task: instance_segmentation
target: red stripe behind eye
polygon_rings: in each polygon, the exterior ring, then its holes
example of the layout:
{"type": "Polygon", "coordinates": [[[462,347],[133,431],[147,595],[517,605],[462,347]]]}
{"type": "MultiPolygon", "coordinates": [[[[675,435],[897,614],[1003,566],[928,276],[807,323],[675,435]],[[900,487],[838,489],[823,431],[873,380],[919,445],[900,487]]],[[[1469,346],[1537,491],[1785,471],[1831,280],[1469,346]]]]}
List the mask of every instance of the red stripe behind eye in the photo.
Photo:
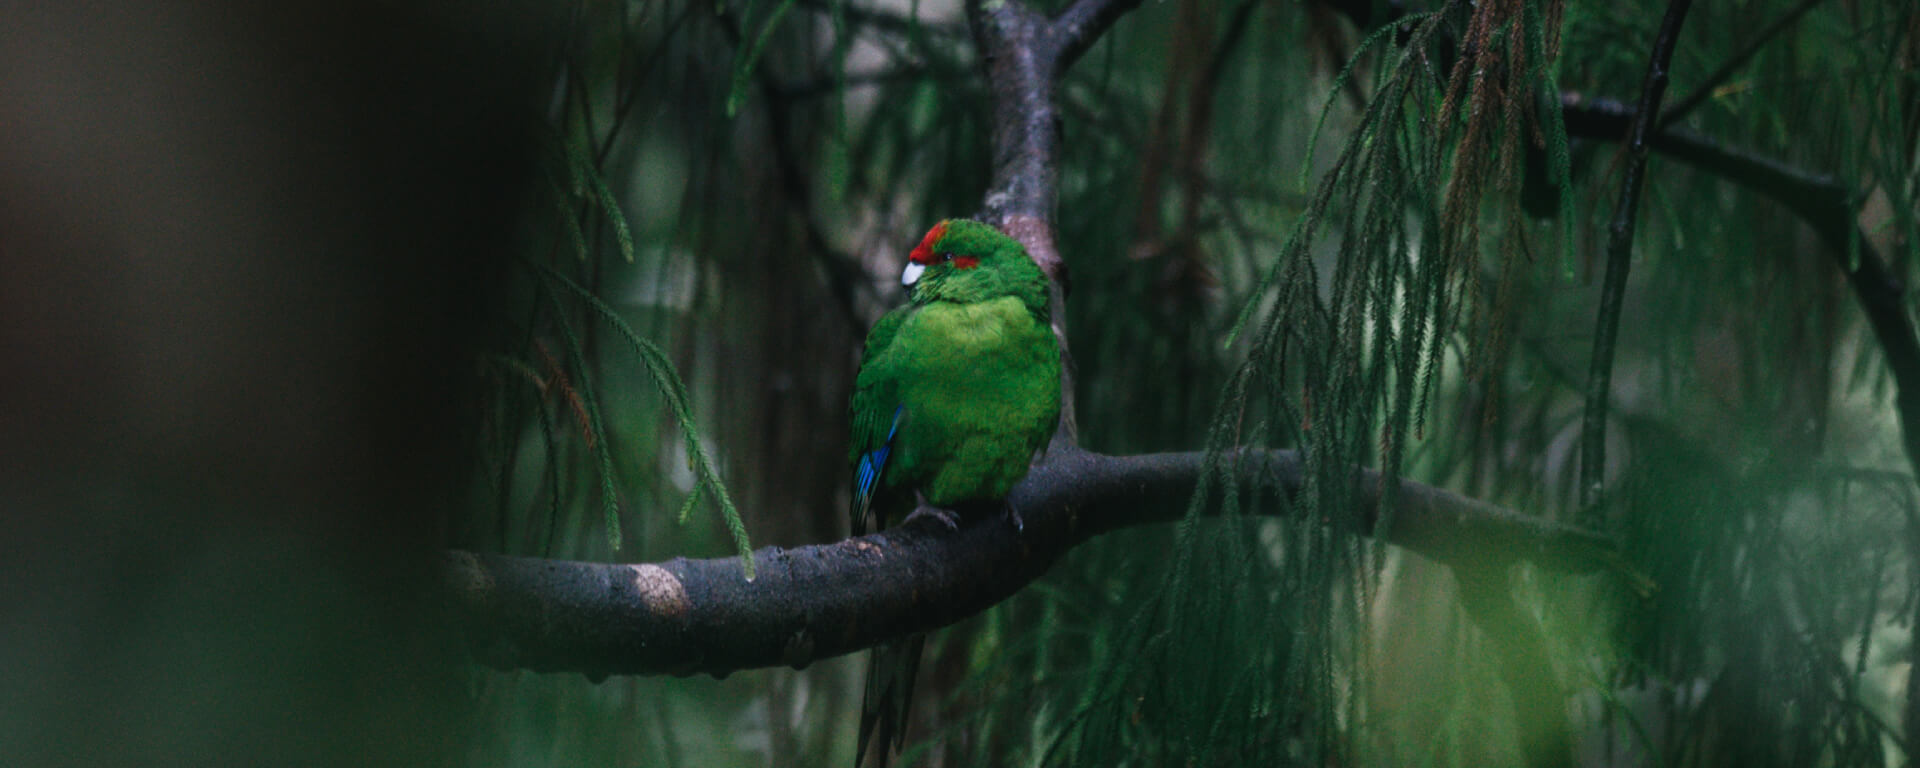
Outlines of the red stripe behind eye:
{"type": "Polygon", "coordinates": [[[978,266],[980,260],[976,257],[968,256],[956,256],[953,261],[954,266],[960,269],[970,269],[978,266]]]}
{"type": "Polygon", "coordinates": [[[934,226],[925,236],[921,242],[910,253],[910,261],[917,264],[930,265],[936,261],[934,246],[944,235],[948,226],[946,221],[942,221],[934,226]]]}

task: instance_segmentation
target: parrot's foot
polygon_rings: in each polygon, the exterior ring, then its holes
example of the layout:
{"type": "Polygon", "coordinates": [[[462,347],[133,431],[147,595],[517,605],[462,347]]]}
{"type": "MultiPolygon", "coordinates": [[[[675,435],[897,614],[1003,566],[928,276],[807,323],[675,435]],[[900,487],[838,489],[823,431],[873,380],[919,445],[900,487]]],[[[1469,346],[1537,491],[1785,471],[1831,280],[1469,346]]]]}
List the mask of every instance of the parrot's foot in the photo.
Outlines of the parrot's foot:
{"type": "Polygon", "coordinates": [[[957,515],[950,511],[926,505],[921,505],[908,515],[906,522],[922,516],[930,516],[943,524],[951,531],[959,531],[959,519],[957,515]]]}

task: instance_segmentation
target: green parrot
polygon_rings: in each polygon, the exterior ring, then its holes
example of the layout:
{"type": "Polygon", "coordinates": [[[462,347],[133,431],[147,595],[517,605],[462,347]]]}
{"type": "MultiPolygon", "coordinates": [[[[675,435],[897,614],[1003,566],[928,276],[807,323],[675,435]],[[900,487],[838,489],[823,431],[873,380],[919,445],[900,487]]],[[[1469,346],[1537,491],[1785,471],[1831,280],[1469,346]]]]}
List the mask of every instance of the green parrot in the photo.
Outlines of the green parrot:
{"type": "MultiPolygon", "coordinates": [[[[1047,279],[1019,242],[984,223],[958,218],[937,223],[911,252],[902,276],[909,302],[879,319],[869,333],[851,401],[852,529],[857,537],[926,505],[944,510],[1002,502],[1055,431],[1061,404],[1061,361],[1051,325],[1047,279]]],[[[883,767],[904,740],[907,710],[925,635],[914,636],[876,648],[870,659],[856,758],[858,768],[876,731],[880,735],[878,761],[883,767]]],[[[1021,525],[1017,510],[1007,509],[1015,525],[1021,525]]]]}

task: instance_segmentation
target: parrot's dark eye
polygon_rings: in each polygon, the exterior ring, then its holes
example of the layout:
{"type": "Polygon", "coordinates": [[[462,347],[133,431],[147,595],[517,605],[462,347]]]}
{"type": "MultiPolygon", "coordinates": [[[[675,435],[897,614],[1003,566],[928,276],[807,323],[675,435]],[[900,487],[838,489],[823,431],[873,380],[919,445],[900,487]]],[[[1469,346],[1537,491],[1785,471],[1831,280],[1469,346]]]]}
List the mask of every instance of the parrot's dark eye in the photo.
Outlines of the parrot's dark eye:
{"type": "Polygon", "coordinates": [[[941,258],[945,261],[950,262],[954,259],[954,254],[950,252],[941,254],[941,258]]]}

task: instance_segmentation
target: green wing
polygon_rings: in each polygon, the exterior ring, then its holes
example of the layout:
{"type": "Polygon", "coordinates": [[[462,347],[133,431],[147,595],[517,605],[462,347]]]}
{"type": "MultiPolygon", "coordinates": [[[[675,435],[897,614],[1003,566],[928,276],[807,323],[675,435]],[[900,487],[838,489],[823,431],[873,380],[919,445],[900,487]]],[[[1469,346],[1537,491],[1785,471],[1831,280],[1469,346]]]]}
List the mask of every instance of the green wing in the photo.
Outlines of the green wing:
{"type": "Polygon", "coordinates": [[[903,306],[888,313],[875,323],[868,336],[862,366],[857,377],[851,404],[850,463],[854,471],[851,516],[853,535],[860,535],[879,528],[881,521],[874,511],[874,498],[880,494],[883,478],[894,447],[893,441],[904,413],[900,399],[897,372],[890,369],[883,356],[914,307],[903,306]]]}

